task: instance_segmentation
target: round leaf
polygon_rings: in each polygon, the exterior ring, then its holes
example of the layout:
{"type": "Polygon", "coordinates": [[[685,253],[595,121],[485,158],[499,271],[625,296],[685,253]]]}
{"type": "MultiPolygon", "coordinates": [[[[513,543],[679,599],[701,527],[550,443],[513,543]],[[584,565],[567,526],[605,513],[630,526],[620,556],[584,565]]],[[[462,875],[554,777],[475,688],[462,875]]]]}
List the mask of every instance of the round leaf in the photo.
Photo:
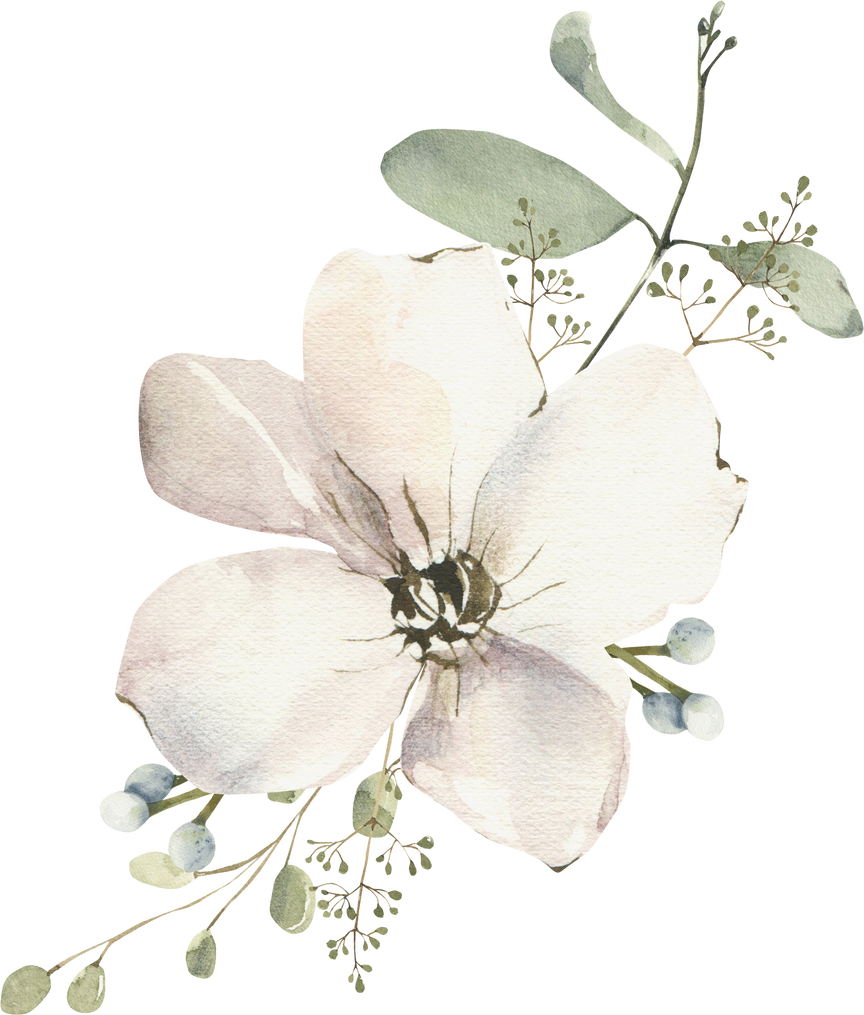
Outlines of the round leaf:
{"type": "Polygon", "coordinates": [[[150,852],[138,856],[132,859],[129,864],[130,874],[137,880],[145,884],[164,889],[178,889],[190,884],[194,879],[194,873],[182,870],[167,854],[160,852],[150,852]]]}
{"type": "Polygon", "coordinates": [[[5,980],[0,997],[0,1008],[5,1013],[26,1013],[35,1009],[48,994],[51,986],[50,978],[46,970],[34,965],[27,965],[11,973],[5,980]]]}
{"type": "Polygon", "coordinates": [[[271,792],[267,794],[269,800],[281,803],[290,804],[296,801],[303,791],[301,790],[285,790],[287,791],[271,792]]]}

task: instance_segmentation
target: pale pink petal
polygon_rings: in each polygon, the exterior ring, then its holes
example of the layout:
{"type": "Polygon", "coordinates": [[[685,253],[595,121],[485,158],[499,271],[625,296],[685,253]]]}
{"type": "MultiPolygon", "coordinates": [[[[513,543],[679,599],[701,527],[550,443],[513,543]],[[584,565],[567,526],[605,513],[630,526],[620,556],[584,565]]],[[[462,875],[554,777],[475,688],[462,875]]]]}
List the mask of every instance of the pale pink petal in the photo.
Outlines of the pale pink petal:
{"type": "Polygon", "coordinates": [[[497,631],[541,646],[566,658],[573,648],[599,647],[633,634],[662,619],[669,604],[698,602],[711,588],[718,574],[723,546],[743,506],[747,486],[718,456],[719,427],[713,406],[686,358],[674,351],[638,345],[600,361],[553,393],[541,413],[529,420],[497,460],[480,492],[472,552],[484,552],[484,564],[503,588],[503,598],[491,624],[497,631]]]}
{"type": "Polygon", "coordinates": [[[396,543],[417,563],[427,564],[430,552],[446,551],[451,532],[457,545],[468,536],[475,495],[482,478],[519,421],[537,409],[545,389],[501,279],[490,248],[447,249],[420,259],[406,255],[380,257],[353,250],[336,256],[321,272],[307,301],[304,330],[304,369],[308,396],[316,424],[328,448],[339,455],[380,496],[386,508],[396,543]]]}
{"type": "Polygon", "coordinates": [[[559,870],[580,857],[594,844],[616,810],[626,786],[629,754],[623,710],[611,700],[595,677],[595,671],[612,665],[608,657],[593,656],[591,670],[580,672],[535,647],[506,638],[494,638],[482,659],[466,653],[460,668],[433,668],[428,679],[424,676],[425,691],[405,730],[400,763],[411,782],[490,840],[520,849],[559,870]]]}
{"type": "Polygon", "coordinates": [[[144,602],[133,621],[117,685],[117,694],[140,713],[164,757],[194,785],[214,793],[259,793],[332,783],[360,764],[402,708],[406,693],[417,672],[417,663],[406,655],[398,656],[401,640],[391,636],[390,596],[379,580],[347,571],[334,553],[283,548],[234,555],[197,564],[171,577],[144,602]]]}
{"type": "Polygon", "coordinates": [[[315,537],[333,546],[351,567],[369,574],[392,573],[397,555],[380,501],[320,442],[308,416],[302,383],[264,362],[180,354],[161,359],[149,369],[142,386],[140,408],[141,449],[146,475],[155,492],[175,506],[216,521],[262,531],[315,537]]]}

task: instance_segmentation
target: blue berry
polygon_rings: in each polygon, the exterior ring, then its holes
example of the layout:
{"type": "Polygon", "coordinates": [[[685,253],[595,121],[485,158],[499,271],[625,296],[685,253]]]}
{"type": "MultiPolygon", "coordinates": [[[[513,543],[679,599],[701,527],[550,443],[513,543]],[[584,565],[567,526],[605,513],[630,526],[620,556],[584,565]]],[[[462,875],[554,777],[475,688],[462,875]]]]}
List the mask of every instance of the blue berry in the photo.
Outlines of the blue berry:
{"type": "Polygon", "coordinates": [[[697,618],[686,618],[677,622],[670,630],[667,639],[666,644],[672,658],[678,662],[693,665],[705,661],[712,653],[715,643],[715,634],[713,628],[704,621],[697,618]]]}
{"type": "Polygon", "coordinates": [[[147,802],[135,793],[120,791],[108,795],[102,802],[100,806],[100,814],[104,822],[115,830],[125,832],[133,832],[142,826],[150,816],[147,802]]]}
{"type": "Polygon", "coordinates": [[[165,798],[173,787],[174,781],[174,773],[165,766],[159,764],[151,763],[140,766],[133,771],[127,779],[125,785],[125,790],[136,794],[149,803],[157,802],[165,798]]]}
{"type": "Polygon", "coordinates": [[[658,732],[666,734],[676,734],[684,731],[686,727],[682,715],[682,703],[676,696],[667,692],[657,692],[646,696],[643,700],[642,705],[643,716],[651,727],[658,732]]]}
{"type": "Polygon", "coordinates": [[[215,854],[215,840],[213,834],[203,825],[193,822],[186,822],[173,832],[169,840],[168,851],[170,858],[180,869],[191,873],[202,869],[212,862],[215,854]]]}

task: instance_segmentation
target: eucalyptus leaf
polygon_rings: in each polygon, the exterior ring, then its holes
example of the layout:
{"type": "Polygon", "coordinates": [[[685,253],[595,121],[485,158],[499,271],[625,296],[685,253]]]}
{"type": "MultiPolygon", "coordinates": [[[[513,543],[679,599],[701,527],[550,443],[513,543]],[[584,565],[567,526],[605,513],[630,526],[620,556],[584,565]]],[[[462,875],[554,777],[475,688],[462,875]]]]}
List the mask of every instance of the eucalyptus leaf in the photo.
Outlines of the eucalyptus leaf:
{"type": "Polygon", "coordinates": [[[280,790],[275,793],[265,793],[264,798],[268,804],[274,804],[278,807],[293,807],[294,804],[300,803],[309,791],[307,790],[280,790]]]}
{"type": "Polygon", "coordinates": [[[634,219],[633,213],[586,176],[563,161],[507,137],[482,131],[436,129],[414,133],[391,149],[383,156],[381,171],[387,184],[406,203],[440,222],[476,240],[506,251],[514,239],[513,212],[520,194],[528,193],[537,208],[538,227],[554,227],[558,233],[545,257],[558,259],[606,240],[634,219]]]}
{"type": "Polygon", "coordinates": [[[392,775],[388,775],[379,799],[378,790],[381,779],[381,771],[372,771],[359,777],[355,784],[351,798],[350,827],[364,838],[374,839],[387,838],[387,831],[393,831],[399,811],[399,801],[396,796],[397,783],[392,775]],[[378,810],[376,814],[376,801],[378,801],[378,810]]]}
{"type": "MultiPolygon", "coordinates": [[[[782,249],[784,263],[778,268],[783,274],[790,270],[800,272],[800,289],[795,298],[799,318],[807,325],[831,337],[846,338],[862,334],[862,317],[850,294],[843,275],[829,259],[809,248],[787,243],[782,249]]],[[[770,241],[749,244],[747,251],[739,257],[738,271],[745,279],[769,249],[770,241]]],[[[763,262],[756,271],[750,284],[756,285],[765,280],[768,268],[763,262]]],[[[722,257],[734,259],[734,252],[725,247],[716,248],[722,257]]]]}
{"type": "Polygon", "coordinates": [[[596,49],[590,35],[591,15],[581,11],[568,14],[559,20],[553,31],[550,47],[551,61],[560,75],[590,103],[621,129],[674,167],[683,179],[684,168],[679,157],[665,139],[650,127],[630,114],[615,99],[599,72],[596,49]]]}
{"type": "Polygon", "coordinates": [[[130,874],[137,880],[145,884],[164,889],[178,889],[190,884],[194,879],[194,873],[182,870],[171,858],[168,854],[160,852],[150,852],[138,856],[132,859],[129,864],[130,874]]]}
{"type": "Polygon", "coordinates": [[[105,973],[101,966],[94,963],[87,966],[78,973],[70,983],[67,993],[67,1003],[73,1011],[81,1013],[91,1013],[97,1011],[103,1003],[105,995],[105,973]]]}
{"type": "Polygon", "coordinates": [[[216,934],[212,927],[200,927],[189,935],[189,939],[183,947],[183,967],[190,979],[198,979],[199,983],[206,984],[214,977],[219,966],[219,943],[216,939],[216,934]]]}
{"type": "Polygon", "coordinates": [[[5,1013],[28,1013],[38,1006],[50,991],[51,983],[49,975],[44,968],[33,965],[27,965],[12,972],[4,981],[0,998],[0,1008],[5,1013]]]}
{"type": "Polygon", "coordinates": [[[267,916],[271,924],[279,931],[291,938],[297,938],[309,933],[318,915],[318,892],[315,886],[315,879],[310,871],[298,864],[289,861],[280,866],[273,876],[267,896],[267,916]]]}

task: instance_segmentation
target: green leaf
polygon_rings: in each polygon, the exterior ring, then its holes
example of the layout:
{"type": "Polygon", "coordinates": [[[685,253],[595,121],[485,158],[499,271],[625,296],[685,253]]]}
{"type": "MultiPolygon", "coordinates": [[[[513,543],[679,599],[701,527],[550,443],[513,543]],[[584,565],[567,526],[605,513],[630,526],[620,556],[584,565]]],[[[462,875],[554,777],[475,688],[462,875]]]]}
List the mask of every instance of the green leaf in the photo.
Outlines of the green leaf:
{"type": "Polygon", "coordinates": [[[278,807],[293,807],[294,804],[300,803],[309,791],[307,790],[281,790],[277,793],[265,793],[264,798],[268,804],[274,804],[278,807]]]}
{"type": "Polygon", "coordinates": [[[668,284],[669,278],[670,279],[673,272],[673,267],[671,263],[667,262],[663,262],[661,266],[661,272],[664,282],[668,284]]]}
{"type": "Polygon", "coordinates": [[[500,263],[505,266],[511,266],[515,261],[511,258],[504,257],[506,258],[502,258],[500,263]]]}
{"type": "Polygon", "coordinates": [[[566,276],[563,280],[563,285],[568,286],[572,286],[575,280],[571,276],[566,276]]]}
{"type": "Polygon", "coordinates": [[[685,263],[680,266],[679,271],[679,281],[683,281],[689,272],[689,265],[685,263]]]}
{"type": "Polygon", "coordinates": [[[731,239],[728,235],[724,235],[721,239],[724,244],[729,245],[731,244],[731,239]]]}
{"type": "Polygon", "coordinates": [[[783,201],[788,204],[792,204],[791,198],[787,192],[782,192],[780,196],[783,201]]]}
{"type": "Polygon", "coordinates": [[[399,804],[394,793],[396,786],[393,776],[387,775],[378,802],[378,814],[373,818],[382,773],[376,770],[360,776],[354,785],[354,789],[351,795],[350,824],[352,829],[364,838],[372,839],[387,838],[387,832],[393,830],[399,810],[399,804]]]}
{"type": "MultiPolygon", "coordinates": [[[[800,271],[801,287],[796,299],[797,313],[805,324],[830,337],[845,338],[860,335],[864,329],[861,315],[852,298],[842,273],[829,259],[811,249],[794,244],[783,246],[783,256],[788,260],[779,266],[779,271],[784,274],[791,269],[800,271]]],[[[739,272],[746,278],[770,246],[770,240],[751,244],[748,251],[739,261],[739,272]]],[[[749,284],[757,285],[766,279],[768,269],[763,261],[749,284]]]]}
{"type": "Polygon", "coordinates": [[[518,277],[514,275],[510,274],[507,277],[507,282],[511,287],[515,287],[518,282],[518,277]]]}
{"type": "Polygon", "coordinates": [[[656,282],[650,282],[647,287],[647,292],[649,296],[654,297],[664,296],[664,289],[656,282]]]}
{"type": "Polygon", "coordinates": [[[757,228],[753,222],[748,220],[743,223],[743,228],[747,231],[752,232],[756,232],[757,228]]]}
{"type": "Polygon", "coordinates": [[[420,854],[420,863],[422,868],[427,870],[431,869],[432,865],[431,861],[426,854],[420,854]]]}
{"type": "Polygon", "coordinates": [[[736,249],[736,253],[739,257],[747,252],[749,248],[748,244],[744,240],[739,240],[736,249]]]}
{"type": "Polygon", "coordinates": [[[390,898],[398,901],[402,899],[402,892],[397,890],[393,890],[388,893],[390,898]]]}
{"type": "Polygon", "coordinates": [[[713,247],[709,251],[709,255],[713,260],[718,261],[722,261],[723,256],[719,248],[713,247]]]}
{"type": "Polygon", "coordinates": [[[84,961],[70,976],[63,999],[66,1003],[66,1008],[74,1015],[99,1015],[105,1007],[108,997],[108,971],[105,966],[105,962],[99,962],[97,966],[84,961]]]}
{"type": "Polygon", "coordinates": [[[164,889],[178,889],[191,883],[194,879],[194,873],[184,871],[174,863],[168,854],[157,852],[150,852],[138,856],[132,859],[129,864],[130,874],[137,880],[145,884],[164,889]]]}
{"type": "MultiPolygon", "coordinates": [[[[424,849],[430,849],[434,847],[434,839],[430,836],[425,836],[418,841],[417,845],[424,849]]],[[[565,323],[569,325],[572,321],[572,317],[568,316],[565,319],[565,323]]]]}
{"type": "Polygon", "coordinates": [[[291,938],[301,937],[309,932],[318,914],[318,893],[315,886],[315,879],[309,870],[289,861],[279,867],[273,877],[267,897],[267,916],[271,924],[279,931],[291,938]]]}
{"type": "Polygon", "coordinates": [[[767,228],[768,224],[768,217],[766,211],[761,211],[758,216],[760,224],[763,228],[767,228]]]}
{"type": "Polygon", "coordinates": [[[192,932],[183,948],[183,967],[190,979],[198,979],[199,983],[206,984],[214,977],[219,966],[219,945],[212,927],[199,927],[197,931],[192,932]]]}
{"type": "Polygon", "coordinates": [[[355,987],[356,992],[361,993],[365,990],[365,986],[362,979],[363,978],[358,975],[355,987]]]}
{"type": "Polygon", "coordinates": [[[673,166],[683,179],[684,167],[674,150],[662,136],[624,109],[613,96],[599,72],[596,49],[590,34],[591,14],[580,11],[568,14],[561,18],[554,28],[550,45],[550,56],[554,67],[565,80],[590,103],[622,130],[673,166]]]}
{"type": "Polygon", "coordinates": [[[562,241],[553,240],[546,257],[562,257],[604,241],[634,219],[633,214],[593,181],[560,160],[514,140],[488,132],[440,129],[421,131],[405,139],[385,154],[380,169],[390,188],[406,203],[463,234],[505,250],[513,237],[510,220],[513,197],[523,190],[531,193],[543,222],[554,221],[562,241]]]}
{"type": "Polygon", "coordinates": [[[708,292],[713,286],[713,279],[707,279],[703,285],[703,292],[708,292]]]}
{"type": "Polygon", "coordinates": [[[548,231],[548,235],[550,239],[550,240],[556,237],[559,231],[555,228],[550,228],[548,231]]]}
{"type": "Polygon", "coordinates": [[[797,193],[800,194],[807,190],[810,184],[809,178],[805,176],[800,176],[797,187],[797,193]]]}
{"type": "Polygon", "coordinates": [[[544,272],[540,269],[535,269],[534,276],[538,281],[543,282],[545,278],[544,272]]]}
{"type": "Polygon", "coordinates": [[[808,236],[812,236],[816,234],[818,230],[816,226],[811,224],[805,231],[808,236]]]}
{"type": "Polygon", "coordinates": [[[557,315],[553,314],[549,314],[547,318],[547,322],[550,326],[554,328],[556,324],[557,320],[557,315]]]}
{"type": "Polygon", "coordinates": [[[523,214],[527,214],[528,208],[528,202],[526,198],[522,197],[518,201],[519,206],[523,214]]]}
{"type": "Polygon", "coordinates": [[[746,312],[748,320],[752,320],[757,315],[759,311],[759,307],[755,305],[751,305],[746,312]]]}
{"type": "Polygon", "coordinates": [[[814,242],[810,236],[805,236],[801,239],[801,243],[806,247],[811,247],[814,242]]]}
{"type": "Polygon", "coordinates": [[[38,1006],[50,991],[51,983],[47,970],[34,965],[28,965],[18,969],[9,975],[4,982],[0,999],[0,1009],[6,1013],[28,1013],[38,1006]]]}

